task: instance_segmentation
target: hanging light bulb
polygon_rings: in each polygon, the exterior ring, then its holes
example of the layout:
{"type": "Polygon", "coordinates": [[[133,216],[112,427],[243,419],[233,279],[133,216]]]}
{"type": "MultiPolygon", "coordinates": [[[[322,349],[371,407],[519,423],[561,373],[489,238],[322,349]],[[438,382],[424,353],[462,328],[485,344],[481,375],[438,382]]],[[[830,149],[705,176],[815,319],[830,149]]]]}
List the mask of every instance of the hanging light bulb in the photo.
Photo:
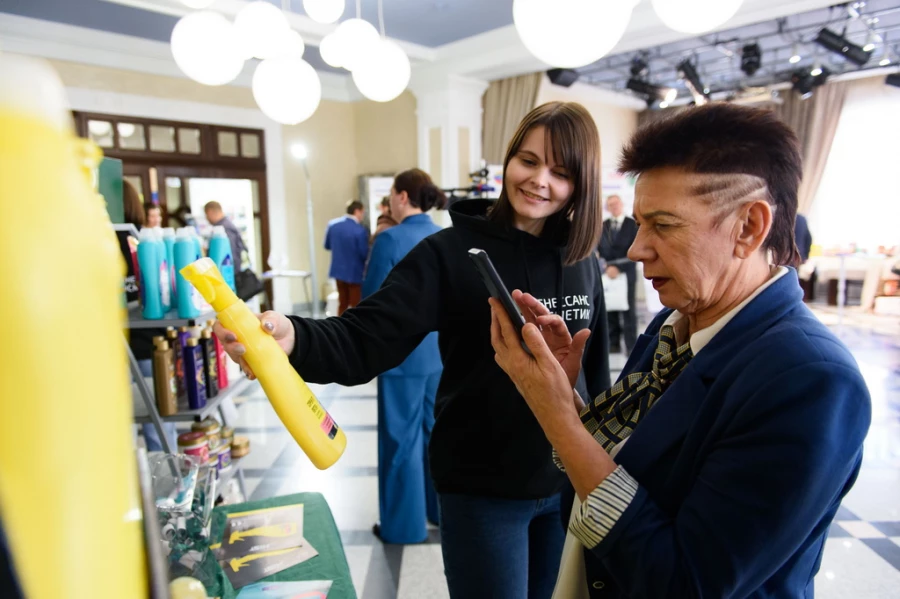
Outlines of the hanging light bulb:
{"type": "Polygon", "coordinates": [[[823,73],[823,69],[820,62],[816,60],[816,62],[810,72],[810,73],[813,77],[817,77],[819,76],[823,73]]]}
{"type": "Polygon", "coordinates": [[[308,119],[316,110],[321,100],[321,83],[318,75],[311,65],[300,58],[284,56],[264,60],[257,65],[252,81],[252,89],[255,100],[263,113],[280,124],[293,125],[308,119]]]}
{"type": "Polygon", "coordinates": [[[792,48],[792,54],[788,61],[792,64],[795,64],[801,61],[802,58],[799,53],[799,46],[795,43],[792,48]]]}
{"type": "Polygon", "coordinates": [[[358,89],[365,97],[378,102],[387,102],[399,96],[405,89],[410,80],[411,70],[409,59],[403,50],[394,42],[381,38],[377,43],[370,47],[367,53],[357,64],[352,73],[352,77],[358,89]]]}
{"type": "Polygon", "coordinates": [[[289,29],[280,39],[276,53],[277,56],[288,56],[298,58],[302,58],[305,51],[305,45],[299,32],[289,29]]]}
{"type": "Polygon", "coordinates": [[[245,58],[250,58],[254,57],[264,59],[277,55],[280,41],[290,28],[283,13],[277,7],[263,0],[257,0],[245,6],[237,13],[234,24],[245,58]]]}
{"type": "Polygon", "coordinates": [[[872,52],[875,48],[875,34],[871,31],[869,31],[866,41],[865,45],[863,46],[863,50],[867,52],[872,52]]]}
{"type": "Polygon", "coordinates": [[[364,61],[366,56],[378,42],[380,38],[378,32],[372,24],[362,19],[354,18],[342,22],[335,31],[340,49],[342,66],[348,70],[353,71],[360,61],[364,61]]]}
{"type": "Polygon", "coordinates": [[[744,0],[651,0],[654,10],[663,23],[670,28],[680,32],[696,34],[713,30],[726,22],[734,16],[744,0]]]}
{"type": "Polygon", "coordinates": [[[340,18],[344,11],[345,0],[303,0],[303,7],[308,16],[315,21],[320,23],[327,24],[334,23],[340,18]]]}
{"type": "Polygon", "coordinates": [[[892,63],[891,55],[891,51],[888,45],[886,43],[883,48],[882,55],[879,65],[883,67],[888,66],[892,63]]]}
{"type": "Polygon", "coordinates": [[[189,14],[179,20],[173,29],[171,37],[171,46],[174,59],[181,70],[193,80],[206,85],[222,85],[233,81],[243,68],[244,60],[239,48],[234,27],[223,15],[208,11],[202,11],[189,14]]]}
{"type": "Polygon", "coordinates": [[[216,0],[181,0],[182,3],[190,8],[195,9],[203,9],[207,8],[213,4],[216,0]]]}
{"type": "Polygon", "coordinates": [[[545,0],[513,0],[513,17],[516,29],[524,45],[535,57],[552,66],[566,68],[574,68],[593,63],[612,50],[621,38],[630,20],[633,9],[639,0],[617,0],[613,2],[600,2],[596,0],[556,0],[552,3],[545,0]]]}
{"type": "Polygon", "coordinates": [[[344,49],[340,42],[339,38],[337,37],[336,32],[332,32],[324,37],[320,43],[319,48],[320,55],[325,63],[335,68],[339,68],[343,66],[344,56],[344,49]]]}

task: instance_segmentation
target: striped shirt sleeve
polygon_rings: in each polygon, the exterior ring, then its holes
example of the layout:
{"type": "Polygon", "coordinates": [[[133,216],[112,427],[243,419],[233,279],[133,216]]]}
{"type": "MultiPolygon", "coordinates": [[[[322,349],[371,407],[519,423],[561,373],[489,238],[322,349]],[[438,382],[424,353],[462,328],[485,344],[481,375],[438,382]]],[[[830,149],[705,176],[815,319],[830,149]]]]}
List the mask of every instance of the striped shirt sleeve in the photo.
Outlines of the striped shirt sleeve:
{"type": "Polygon", "coordinates": [[[626,510],[636,495],[638,488],[638,482],[626,472],[622,466],[619,466],[588,495],[570,525],[569,531],[587,548],[591,549],[597,546],[608,534],[618,520],[626,510]]]}

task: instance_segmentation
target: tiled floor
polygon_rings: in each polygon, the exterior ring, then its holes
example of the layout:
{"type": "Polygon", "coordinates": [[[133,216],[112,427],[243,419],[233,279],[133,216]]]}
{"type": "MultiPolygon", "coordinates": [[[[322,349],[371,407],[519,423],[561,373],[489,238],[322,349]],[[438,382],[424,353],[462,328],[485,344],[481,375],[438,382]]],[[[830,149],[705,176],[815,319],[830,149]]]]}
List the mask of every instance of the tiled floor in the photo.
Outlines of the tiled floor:
{"type": "MultiPolygon", "coordinates": [[[[436,599],[449,597],[443,574],[438,532],[433,529],[429,543],[407,547],[382,545],[370,532],[378,516],[377,494],[376,389],[375,383],[349,388],[313,385],[314,391],[346,431],[350,442],[346,454],[336,466],[322,473],[312,466],[289,436],[257,386],[241,406],[237,433],[251,437],[252,452],[244,461],[247,491],[253,499],[304,491],[321,491],[331,506],[343,539],[353,578],[360,599],[436,599]]],[[[870,388],[873,401],[873,422],[866,444],[864,467],[856,484],[845,501],[832,527],[815,587],[818,599],[876,599],[900,596],[900,322],[867,318],[847,311],[839,328],[834,310],[817,311],[854,352],[870,388]]],[[[625,363],[621,355],[612,355],[613,378],[625,363]]]]}

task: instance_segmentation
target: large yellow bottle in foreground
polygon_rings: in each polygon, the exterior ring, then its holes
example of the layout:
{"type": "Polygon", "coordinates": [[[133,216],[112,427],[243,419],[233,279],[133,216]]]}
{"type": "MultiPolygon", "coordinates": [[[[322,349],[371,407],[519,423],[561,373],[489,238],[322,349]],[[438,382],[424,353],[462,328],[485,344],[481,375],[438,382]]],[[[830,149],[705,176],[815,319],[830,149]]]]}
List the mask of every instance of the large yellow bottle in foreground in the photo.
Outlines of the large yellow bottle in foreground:
{"type": "Polygon", "coordinates": [[[306,384],[290,364],[287,356],[274,339],[262,330],[259,320],[245,304],[232,291],[210,258],[203,258],[182,269],[181,273],[212,306],[222,324],[235,334],[246,349],[244,358],[258,379],[277,414],[291,434],[316,467],[323,470],[334,464],[341,456],[346,446],[346,437],[306,384]]]}
{"type": "Polygon", "coordinates": [[[0,345],[0,519],[10,548],[14,571],[28,599],[129,599],[149,596],[132,421],[128,366],[123,342],[121,292],[125,268],[101,197],[91,187],[90,172],[99,157],[99,150],[73,135],[61,84],[46,63],[0,53],[0,318],[3,341],[0,345]]]}

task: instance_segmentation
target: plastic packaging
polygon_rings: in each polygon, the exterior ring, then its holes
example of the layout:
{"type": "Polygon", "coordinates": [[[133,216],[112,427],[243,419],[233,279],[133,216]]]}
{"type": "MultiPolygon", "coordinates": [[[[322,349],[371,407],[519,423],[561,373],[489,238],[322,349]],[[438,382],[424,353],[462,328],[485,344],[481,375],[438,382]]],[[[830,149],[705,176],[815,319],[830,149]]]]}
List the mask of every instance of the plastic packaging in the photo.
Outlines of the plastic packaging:
{"type": "MultiPolygon", "coordinates": [[[[227,356],[219,339],[214,334],[212,337],[215,347],[216,361],[217,384],[220,391],[228,387],[229,382],[228,375],[228,367],[227,356]]],[[[207,324],[211,329],[216,320],[210,320],[207,324]]]]}
{"type": "Polygon", "coordinates": [[[204,364],[202,354],[202,349],[199,345],[196,339],[188,338],[184,353],[185,382],[187,390],[189,409],[194,410],[201,409],[206,406],[206,389],[204,368],[204,364]]]}
{"type": "Polygon", "coordinates": [[[171,306],[177,306],[177,298],[176,271],[174,258],[175,228],[167,227],[162,229],[163,241],[166,251],[166,259],[169,266],[169,274],[171,293],[171,306]]]}
{"type": "Polygon", "coordinates": [[[244,357],[256,376],[279,417],[293,437],[317,468],[326,469],[338,461],[346,446],[346,436],[319,402],[306,384],[290,364],[287,356],[272,336],[263,331],[259,320],[228,286],[211,259],[204,258],[181,270],[181,274],[195,287],[212,306],[224,326],[235,334],[246,349],[244,357]]]}
{"type": "Polygon", "coordinates": [[[3,208],[0,224],[0,269],[4,291],[0,295],[0,319],[6,341],[0,349],[0,514],[10,565],[25,597],[115,599],[149,596],[148,569],[133,433],[129,383],[122,333],[124,321],[121,299],[125,265],[102,198],[92,186],[91,177],[102,155],[94,145],[75,136],[61,81],[46,62],[0,52],[0,196],[3,208]]]}
{"type": "Polygon", "coordinates": [[[221,273],[223,278],[232,290],[236,292],[235,279],[235,259],[232,253],[231,244],[226,232],[224,226],[213,226],[212,235],[210,239],[208,257],[212,259],[221,273]]]}
{"type": "Polygon", "coordinates": [[[153,339],[154,345],[152,368],[156,401],[160,416],[169,416],[178,413],[177,396],[177,389],[175,375],[175,368],[174,351],[164,337],[160,336],[153,339]]]}
{"type": "Polygon", "coordinates": [[[185,227],[178,230],[173,249],[177,273],[176,280],[177,313],[179,318],[195,318],[199,316],[201,311],[201,299],[195,288],[186,281],[181,273],[182,269],[200,258],[199,246],[196,237],[193,233],[193,228],[185,227]]]}
{"type": "Polygon", "coordinates": [[[184,373],[184,359],[182,342],[178,332],[172,327],[168,327],[166,333],[169,344],[173,350],[174,356],[175,379],[176,385],[176,398],[179,411],[190,409],[188,407],[184,373]]]}
{"type": "Polygon", "coordinates": [[[163,295],[168,299],[168,290],[164,285],[168,285],[168,278],[165,261],[160,259],[164,252],[164,248],[158,239],[155,231],[149,228],[145,228],[140,231],[137,253],[140,270],[140,281],[139,286],[143,318],[157,320],[163,318],[167,312],[163,295]]]}

